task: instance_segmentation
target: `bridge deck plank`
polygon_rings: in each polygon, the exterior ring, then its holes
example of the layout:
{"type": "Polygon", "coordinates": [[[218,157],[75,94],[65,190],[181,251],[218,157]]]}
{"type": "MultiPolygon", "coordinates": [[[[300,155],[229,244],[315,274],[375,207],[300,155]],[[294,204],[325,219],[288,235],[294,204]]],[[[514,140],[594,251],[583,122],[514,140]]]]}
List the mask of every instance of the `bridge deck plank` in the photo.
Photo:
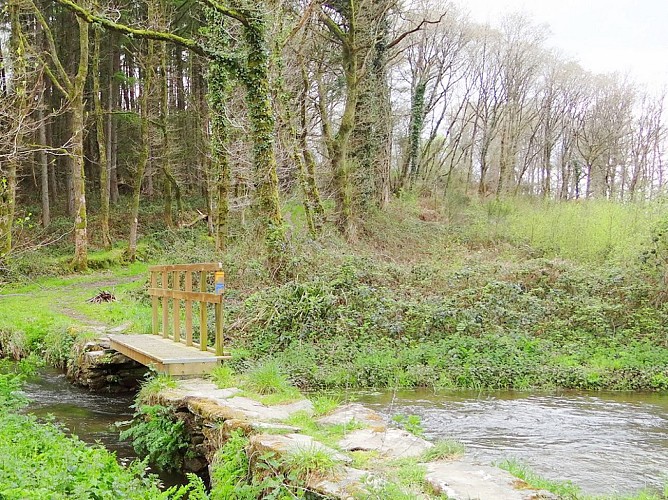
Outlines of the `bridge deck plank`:
{"type": "Polygon", "coordinates": [[[151,365],[159,372],[174,375],[195,375],[208,373],[220,364],[221,359],[230,359],[230,355],[218,356],[208,351],[202,351],[196,346],[187,346],[182,343],[177,343],[170,339],[156,335],[144,334],[119,334],[110,336],[111,348],[144,365],[151,365]]]}

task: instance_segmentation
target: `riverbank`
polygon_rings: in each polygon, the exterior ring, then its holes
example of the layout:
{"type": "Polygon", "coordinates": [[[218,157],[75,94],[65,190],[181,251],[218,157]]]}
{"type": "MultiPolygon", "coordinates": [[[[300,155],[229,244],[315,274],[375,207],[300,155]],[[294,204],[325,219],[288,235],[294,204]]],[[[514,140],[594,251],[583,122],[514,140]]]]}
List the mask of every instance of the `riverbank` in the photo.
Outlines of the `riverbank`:
{"type": "Polygon", "coordinates": [[[21,412],[27,401],[21,391],[24,376],[14,373],[0,373],[0,461],[3,465],[0,474],[0,497],[9,500],[29,500],[79,498],[115,499],[120,498],[153,500],[182,498],[189,491],[203,491],[203,484],[193,479],[188,486],[175,487],[162,491],[156,476],[146,475],[145,463],[137,461],[125,466],[120,465],[115,454],[98,445],[87,445],[74,436],[67,436],[59,427],[57,422],[21,412]]]}
{"type": "MultiPolygon", "coordinates": [[[[303,389],[380,388],[565,389],[668,391],[668,311],[665,281],[668,244],[660,222],[660,206],[589,203],[530,207],[497,202],[455,210],[446,205],[400,202],[368,220],[364,239],[346,243],[332,232],[312,241],[303,232],[298,218],[287,265],[280,278],[270,275],[264,265],[260,242],[249,235],[233,243],[225,254],[216,254],[203,230],[190,229],[159,236],[168,250],[153,256],[163,263],[222,260],[226,272],[225,335],[234,357],[232,365],[239,373],[269,359],[278,363],[294,384],[303,389]],[[436,214],[435,221],[422,221],[427,210],[436,214]],[[584,232],[574,239],[567,228],[584,232]]],[[[10,357],[36,352],[54,365],[66,365],[73,346],[112,328],[140,333],[150,332],[151,312],[146,290],[147,264],[138,263],[88,275],[37,279],[31,284],[6,284],[0,294],[0,350],[10,357]],[[115,302],[92,304],[85,301],[106,287],[115,295],[115,302]]]]}
{"type": "Polygon", "coordinates": [[[354,498],[394,500],[418,498],[444,498],[460,499],[476,497],[499,500],[523,500],[557,497],[546,491],[540,491],[496,468],[461,460],[464,448],[454,440],[425,441],[410,419],[392,426],[377,413],[359,404],[337,405],[335,401],[321,396],[309,400],[300,395],[272,365],[245,377],[233,375],[225,370],[213,375],[216,382],[200,379],[177,381],[161,377],[143,389],[139,396],[140,415],[127,433],[139,447],[146,447],[155,460],[172,464],[203,457],[209,465],[211,481],[210,498],[308,497],[341,499],[354,498]],[[173,443],[171,447],[153,445],[149,443],[173,443]]]}
{"type": "MultiPolygon", "coordinates": [[[[221,493],[235,487],[250,494],[305,491],[338,498],[432,498],[444,493],[450,498],[512,499],[517,498],[559,498],[575,500],[662,500],[667,494],[662,457],[668,450],[660,447],[662,429],[655,429],[668,415],[635,405],[606,407],[596,393],[552,403],[557,397],[524,394],[508,400],[489,394],[451,396],[467,408],[448,407],[443,396],[407,393],[343,394],[339,397],[357,399],[364,404],[342,401],[335,397],[311,394],[308,399],[301,397],[273,365],[259,368],[246,375],[233,374],[227,369],[218,370],[212,380],[175,381],[159,377],[143,390],[138,399],[146,406],[135,426],[142,443],[153,433],[155,442],[184,442],[180,450],[173,448],[174,456],[162,456],[164,462],[176,463],[196,451],[208,462],[212,480],[211,498],[228,498],[221,493]],[[173,423],[146,425],[148,415],[183,423],[175,437],[157,437],[165,429],[174,428],[173,423]],[[495,455],[480,455],[480,450],[486,446],[494,450],[495,455]],[[541,464],[542,477],[526,464],[541,464]],[[511,478],[489,464],[510,471],[518,480],[511,478]],[[571,482],[569,465],[579,481],[571,482]],[[465,454],[460,439],[468,444],[465,454]],[[578,436],[570,436],[578,428],[578,436]]],[[[166,453],[162,446],[153,453],[166,453]]]]}
{"type": "MultiPolygon", "coordinates": [[[[547,239],[545,225],[560,233],[552,220],[531,226],[532,240],[525,233],[531,214],[518,221],[512,207],[497,203],[453,212],[446,205],[425,207],[419,204],[398,204],[368,220],[363,239],[345,243],[333,232],[311,241],[297,223],[287,265],[280,277],[268,274],[260,243],[249,234],[233,243],[225,254],[216,254],[204,231],[196,228],[153,236],[153,248],[168,247],[169,251],[152,254],[161,262],[223,261],[226,272],[226,343],[234,355],[228,366],[242,377],[271,362],[299,389],[410,388],[507,388],[525,391],[561,388],[668,391],[668,346],[665,334],[668,323],[663,261],[667,247],[659,226],[629,238],[629,228],[656,218],[649,206],[609,222],[604,236],[592,230],[605,220],[589,220],[592,231],[574,239],[547,239]]],[[[139,263],[83,275],[35,278],[33,282],[5,284],[0,292],[0,349],[5,357],[40,356],[56,367],[76,363],[75,348],[113,331],[150,332],[151,312],[146,290],[146,263],[139,263]],[[117,299],[107,303],[86,302],[104,288],[117,299]]],[[[584,210],[591,218],[595,212],[589,204],[571,205],[569,210],[584,210]]]]}
{"type": "MultiPolygon", "coordinates": [[[[471,487],[473,479],[477,478],[475,484],[480,485],[480,481],[505,484],[513,484],[489,468],[490,457],[484,458],[479,455],[479,445],[470,442],[469,432],[457,426],[457,420],[469,422],[471,418],[455,408],[447,408],[436,400],[439,396],[432,394],[430,399],[426,394],[416,395],[412,393],[396,394],[389,393],[385,396],[388,406],[378,406],[378,400],[370,396],[347,394],[339,397],[359,399],[382,413],[378,414],[354,404],[350,405],[338,398],[311,395],[311,401],[306,401],[282,378],[279,391],[263,395],[256,392],[259,387],[254,375],[250,378],[232,374],[227,369],[215,375],[217,380],[228,382],[221,385],[240,384],[241,389],[219,389],[210,381],[197,382],[192,380],[179,383],[160,378],[153,381],[143,389],[143,399],[138,400],[138,407],[149,404],[156,408],[170,408],[162,413],[142,409],[143,414],[160,415],[165,418],[158,428],[162,434],[168,429],[187,429],[187,434],[179,439],[194,440],[200,449],[209,449],[212,458],[213,474],[225,476],[231,470],[217,471],[220,467],[225,465],[227,459],[219,459],[224,453],[230,454],[232,449],[247,456],[258,456],[252,446],[281,446],[296,438],[296,434],[325,443],[329,454],[343,453],[352,456],[353,462],[346,466],[362,470],[367,475],[374,473],[377,479],[384,478],[384,487],[373,491],[375,495],[360,494],[355,498],[416,498],[416,487],[423,495],[433,491],[431,484],[443,483],[445,474],[455,474],[460,482],[450,479],[444,483],[457,488],[471,487]],[[372,439],[383,435],[387,428],[387,422],[399,425],[419,435],[423,433],[432,440],[436,439],[436,450],[451,458],[437,467],[421,460],[420,456],[409,459],[384,459],[380,469],[373,463],[381,458],[379,452],[383,451],[383,446],[393,446],[394,450],[409,449],[416,443],[425,442],[419,439],[410,441],[406,448],[394,434],[383,439],[372,439]],[[434,433],[432,412],[444,411],[454,422],[448,423],[438,420],[437,429],[448,429],[447,435],[434,433]],[[461,455],[463,448],[448,438],[453,436],[462,439],[471,446],[462,459],[451,460],[461,455]],[[228,440],[235,430],[244,432],[228,444],[228,440]],[[204,428],[209,430],[205,432],[212,440],[208,442],[200,431],[204,428]],[[194,419],[203,417],[198,426],[193,426],[194,419]],[[362,449],[380,445],[379,451],[362,449]],[[252,417],[252,423],[244,421],[244,415],[252,417]],[[350,448],[361,450],[350,453],[345,450],[350,448]],[[371,430],[364,430],[363,426],[371,424],[371,430]],[[186,423],[182,428],[174,424],[179,422],[186,423]],[[265,406],[256,399],[261,399],[270,406],[265,406]],[[201,430],[196,433],[192,432],[195,427],[201,430]],[[467,473],[473,475],[464,481],[467,473]],[[292,413],[285,411],[287,405],[292,413]],[[267,422],[259,424],[260,419],[267,422]],[[463,471],[468,471],[463,477],[463,471]]],[[[520,461],[513,459],[501,464],[534,486],[551,489],[559,498],[609,500],[657,500],[662,498],[658,490],[623,495],[618,494],[594,495],[582,493],[575,485],[553,480],[560,477],[568,477],[567,471],[560,465],[561,474],[547,472],[546,477],[554,478],[549,481],[528,470],[523,463],[532,463],[531,446],[522,436],[524,426],[521,419],[524,409],[508,409],[517,425],[511,425],[507,435],[514,434],[524,445],[517,449],[518,454],[504,453],[509,450],[497,442],[497,456],[508,458],[515,456],[523,457],[520,461]]],[[[625,447],[623,440],[616,439],[616,446],[601,454],[600,448],[585,453],[587,438],[578,439],[578,448],[585,456],[605,458],[611,454],[621,453],[636,466],[631,450],[625,447]]],[[[151,435],[143,428],[139,434],[147,438],[144,442],[153,442],[160,451],[165,452],[165,447],[161,443],[178,441],[172,436],[151,435]]],[[[604,432],[596,421],[578,420],[571,407],[569,414],[575,427],[582,427],[587,435],[587,424],[598,430],[592,434],[604,432]]],[[[480,404],[491,404],[498,395],[477,395],[478,405],[471,399],[467,405],[474,415],[480,404]]],[[[493,433],[487,434],[485,423],[477,423],[478,437],[474,440],[479,442],[496,441],[493,433]]],[[[267,374],[276,368],[265,371],[261,380],[265,380],[264,392],[271,392],[270,388],[280,377],[275,374],[269,378],[267,374]]],[[[533,434],[540,433],[540,428],[536,428],[536,419],[541,420],[541,414],[535,407],[527,416],[532,422],[533,434]]],[[[265,486],[282,484],[286,480],[291,484],[284,471],[276,474],[273,481],[264,482],[265,486]]],[[[642,417],[637,408],[629,417],[620,416],[628,425],[637,424],[642,417]]],[[[324,476],[332,465],[326,455],[317,457],[315,467],[324,466],[324,476]]],[[[601,480],[614,490],[619,478],[619,473],[614,480],[603,473],[601,480]]],[[[60,392],[65,395],[58,398],[62,404],[69,404],[71,397],[67,388],[61,388],[60,392]]],[[[581,458],[577,453],[569,453],[562,458],[565,465],[581,458]]],[[[58,461],[62,450],[50,448],[47,456],[51,460],[58,461]]],[[[538,443],[542,450],[550,450],[546,457],[554,456],[554,450],[548,441],[538,443]]],[[[479,411],[479,416],[489,414],[490,419],[499,412],[488,407],[479,411]]],[[[524,399],[536,401],[537,396],[517,394],[513,400],[524,399]]],[[[155,498],[142,493],[128,493],[127,498],[155,498]]],[[[174,456],[167,458],[172,465],[189,456],[187,450],[180,459],[174,456]]],[[[323,471],[311,471],[318,483],[322,482],[323,471]]],[[[567,429],[563,429],[559,442],[569,439],[567,429]]],[[[601,409],[601,415],[606,414],[607,421],[613,418],[609,410],[601,409]]],[[[210,498],[229,498],[217,494],[215,488],[210,494],[210,498]]],[[[498,491],[490,496],[480,498],[515,498],[500,496],[498,491]]],[[[258,484],[250,482],[248,492],[256,491],[258,484]]],[[[36,433],[33,445],[39,446],[40,433],[36,433]]],[[[238,492],[242,491],[241,484],[234,483],[238,492]]],[[[275,468],[280,461],[276,456],[276,462],[270,461],[275,468]]],[[[158,498],[179,498],[170,494],[158,498]]],[[[646,452],[657,458],[656,454],[643,447],[646,452]]],[[[191,454],[186,460],[192,462],[195,457],[191,454]]],[[[459,398],[466,398],[465,394],[457,393],[459,398]]],[[[36,407],[44,406],[45,401],[41,401],[36,407]]],[[[649,472],[640,467],[641,474],[649,472]]],[[[143,422],[141,415],[136,422],[143,422]]],[[[240,492],[238,498],[246,498],[240,492]]],[[[601,399],[591,394],[592,399],[601,399]]],[[[655,395],[653,400],[658,400],[659,395],[655,395]]],[[[582,467],[585,474],[588,467],[582,467]]],[[[80,414],[84,409],[76,409],[80,414]]],[[[259,484],[265,480],[260,477],[259,484]]],[[[571,404],[564,402],[570,409],[571,404]]],[[[593,403],[586,403],[587,408],[593,403]]],[[[501,421],[508,421],[500,416],[501,421]]],[[[43,425],[43,420],[36,425],[43,425]]],[[[49,393],[48,398],[54,397],[49,393]]]]}

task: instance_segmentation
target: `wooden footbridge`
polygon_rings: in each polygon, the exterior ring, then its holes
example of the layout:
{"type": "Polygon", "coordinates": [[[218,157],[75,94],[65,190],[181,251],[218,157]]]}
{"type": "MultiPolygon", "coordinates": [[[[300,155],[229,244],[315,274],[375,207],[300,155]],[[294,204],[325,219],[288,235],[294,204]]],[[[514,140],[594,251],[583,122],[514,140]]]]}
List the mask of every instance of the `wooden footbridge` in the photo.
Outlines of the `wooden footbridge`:
{"type": "Polygon", "coordinates": [[[231,355],[224,350],[223,327],[223,308],[224,276],[221,263],[150,266],[150,287],[148,291],[152,301],[152,334],[121,334],[111,335],[111,348],[144,365],[153,367],[157,372],[177,376],[196,375],[208,373],[231,355]]]}

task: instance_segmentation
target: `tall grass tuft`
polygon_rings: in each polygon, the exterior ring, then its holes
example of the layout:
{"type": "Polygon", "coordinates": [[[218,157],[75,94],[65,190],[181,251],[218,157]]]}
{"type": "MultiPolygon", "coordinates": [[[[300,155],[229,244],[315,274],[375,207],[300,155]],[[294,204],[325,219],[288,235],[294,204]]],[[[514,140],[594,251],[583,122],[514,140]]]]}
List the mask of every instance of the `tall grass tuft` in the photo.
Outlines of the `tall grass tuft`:
{"type": "Polygon", "coordinates": [[[340,467],[340,463],[332,456],[331,452],[319,447],[313,446],[311,447],[299,448],[291,451],[282,457],[282,465],[296,476],[297,479],[304,482],[308,482],[313,477],[324,477],[333,473],[340,467]]]}
{"type": "Polygon", "coordinates": [[[514,476],[522,480],[534,488],[547,490],[555,494],[560,498],[567,499],[575,499],[579,498],[580,488],[570,481],[562,482],[549,480],[542,477],[530,470],[528,466],[515,459],[508,459],[498,464],[498,467],[507,471],[514,476]]]}
{"type": "Polygon", "coordinates": [[[296,390],[291,384],[280,368],[279,364],[273,361],[267,361],[257,365],[256,367],[247,372],[245,386],[249,389],[262,395],[288,393],[296,390]]]}
{"type": "Polygon", "coordinates": [[[458,441],[449,439],[447,440],[441,440],[436,442],[433,447],[428,449],[422,454],[421,459],[426,462],[438,460],[452,459],[460,457],[465,453],[465,446],[458,441]]]}
{"type": "Polygon", "coordinates": [[[234,370],[230,367],[226,365],[221,365],[212,370],[210,375],[215,384],[220,388],[223,389],[232,387],[235,383],[235,375],[234,370]]]}

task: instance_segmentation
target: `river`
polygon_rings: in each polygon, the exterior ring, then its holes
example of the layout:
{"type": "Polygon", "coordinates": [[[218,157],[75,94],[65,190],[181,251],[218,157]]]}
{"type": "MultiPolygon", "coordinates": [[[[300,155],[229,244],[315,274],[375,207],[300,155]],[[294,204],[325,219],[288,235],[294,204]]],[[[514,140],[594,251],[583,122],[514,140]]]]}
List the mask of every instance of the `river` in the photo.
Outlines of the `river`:
{"type": "Polygon", "coordinates": [[[508,458],[518,459],[542,476],[554,480],[571,480],[589,494],[632,493],[646,487],[658,489],[668,480],[668,394],[644,393],[598,393],[566,392],[551,393],[440,391],[409,391],[369,393],[357,395],[357,400],[390,417],[397,414],[420,415],[427,439],[454,438],[466,445],[468,457],[484,463],[498,462],[508,458]]]}
{"type": "MultiPolygon", "coordinates": [[[[516,458],[544,477],[555,480],[570,480],[579,485],[585,493],[596,494],[633,493],[645,487],[660,488],[668,479],[668,394],[644,393],[595,393],[567,392],[549,393],[442,391],[415,390],[411,391],[358,393],[350,396],[390,418],[395,414],[420,415],[427,439],[454,438],[467,445],[467,457],[485,463],[497,462],[509,458],[516,458]]],[[[88,443],[100,443],[115,453],[121,462],[137,458],[129,443],[119,441],[115,422],[131,420],[133,395],[93,393],[70,385],[63,374],[56,370],[46,369],[25,384],[24,391],[31,401],[27,411],[43,417],[51,415],[71,433],[88,443]]],[[[160,475],[166,485],[181,483],[184,477],[177,475],[160,475]]]]}
{"type": "MultiPolygon", "coordinates": [[[[23,391],[30,401],[25,411],[43,418],[51,417],[69,434],[75,435],[88,444],[100,444],[110,451],[115,452],[120,463],[127,463],[137,458],[136,453],[129,442],[119,440],[119,430],[116,423],[132,420],[134,394],[97,393],[71,385],[61,371],[55,369],[47,368],[40,370],[37,376],[29,378],[23,387],[23,391]]],[[[165,487],[188,482],[181,473],[161,473],[157,473],[165,487]]]]}

